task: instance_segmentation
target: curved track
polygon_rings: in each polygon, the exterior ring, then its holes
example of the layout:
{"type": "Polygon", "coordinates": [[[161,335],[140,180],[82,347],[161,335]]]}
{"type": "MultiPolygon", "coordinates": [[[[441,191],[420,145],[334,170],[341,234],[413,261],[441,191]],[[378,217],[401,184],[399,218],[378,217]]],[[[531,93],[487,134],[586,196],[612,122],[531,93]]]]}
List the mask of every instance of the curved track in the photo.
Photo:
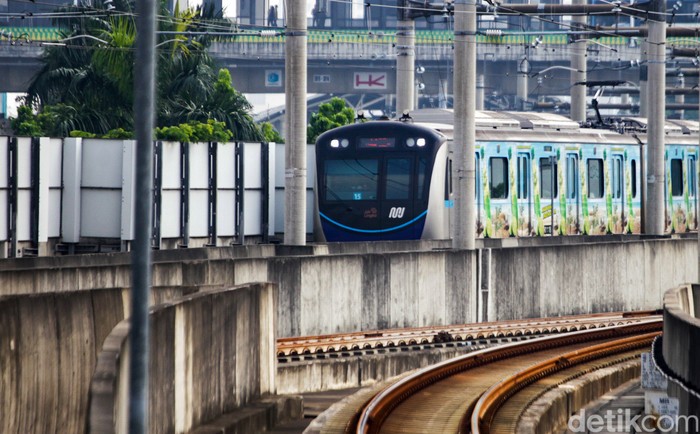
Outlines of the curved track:
{"type": "MultiPolygon", "coordinates": [[[[564,377],[576,376],[581,369],[572,367],[576,363],[592,363],[600,367],[612,363],[612,359],[595,362],[596,358],[615,357],[619,360],[634,357],[632,353],[620,356],[613,355],[635,350],[646,343],[639,343],[659,333],[662,327],[661,319],[656,318],[631,324],[573,333],[516,343],[476,352],[435,365],[407,376],[376,394],[357,412],[345,426],[345,432],[358,433],[465,433],[480,429],[490,429],[491,422],[509,419],[494,415],[500,411],[504,415],[518,412],[504,405],[507,397],[514,396],[522,387],[555,372],[571,369],[564,377]],[[646,335],[640,342],[628,338],[639,335],[646,335]],[[518,390],[501,388],[504,384],[514,386],[518,390]],[[524,373],[532,376],[530,380],[525,381],[524,373]],[[532,371],[533,366],[540,367],[532,371]],[[478,412],[472,414],[478,406],[478,412]],[[501,385],[494,389],[494,384],[501,385]],[[630,349],[630,345],[638,347],[630,349]]],[[[512,432],[507,428],[503,431],[499,429],[492,432],[512,432]]],[[[583,370],[594,368],[587,365],[583,370]]],[[[508,420],[517,420],[515,415],[508,420]]]]}

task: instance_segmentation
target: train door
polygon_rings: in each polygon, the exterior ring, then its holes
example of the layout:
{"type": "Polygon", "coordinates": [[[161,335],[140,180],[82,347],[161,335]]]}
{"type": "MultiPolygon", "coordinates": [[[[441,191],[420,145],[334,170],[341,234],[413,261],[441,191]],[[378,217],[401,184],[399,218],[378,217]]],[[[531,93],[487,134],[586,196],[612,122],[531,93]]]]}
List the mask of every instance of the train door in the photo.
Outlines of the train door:
{"type": "Polygon", "coordinates": [[[479,151],[475,152],[475,183],[476,215],[477,237],[482,237],[484,234],[484,223],[483,200],[483,191],[481,179],[481,165],[482,163],[479,151]]]}
{"type": "Polygon", "coordinates": [[[566,188],[567,226],[566,234],[580,234],[581,230],[580,221],[581,217],[580,196],[580,179],[579,154],[570,152],[566,154],[566,188]]]}
{"type": "MultiPolygon", "coordinates": [[[[386,222],[385,227],[395,229],[399,228],[413,217],[417,197],[412,197],[413,187],[410,183],[412,179],[416,179],[415,194],[420,194],[420,200],[425,193],[425,170],[422,177],[414,175],[416,170],[421,171],[414,166],[414,157],[406,155],[392,155],[383,160],[384,185],[381,185],[380,220],[386,222]]],[[[409,235],[413,237],[420,237],[421,227],[414,227],[416,233],[409,235]]]]}
{"type": "Polygon", "coordinates": [[[610,163],[612,167],[611,182],[611,188],[610,197],[606,199],[606,205],[608,217],[608,228],[611,233],[618,234],[623,232],[622,222],[625,214],[624,179],[624,158],[622,154],[612,154],[610,163]]]}
{"type": "Polygon", "coordinates": [[[697,230],[697,212],[698,208],[697,191],[697,156],[694,154],[688,154],[687,165],[687,179],[688,185],[686,186],[688,193],[687,207],[688,219],[688,230],[697,230]]]}
{"type": "Polygon", "coordinates": [[[597,154],[594,147],[594,152],[590,158],[586,158],[584,167],[586,172],[585,174],[587,191],[585,200],[587,205],[584,208],[584,233],[588,235],[604,235],[607,231],[606,206],[605,202],[606,180],[604,166],[604,159],[597,154]]]}
{"type": "Polygon", "coordinates": [[[529,152],[519,152],[517,155],[517,204],[516,210],[517,214],[513,216],[514,225],[517,224],[517,230],[516,234],[519,236],[529,236],[533,234],[532,226],[533,216],[531,186],[531,157],[529,152]]]}
{"type": "Polygon", "coordinates": [[[556,200],[558,196],[558,186],[557,179],[558,167],[556,155],[553,154],[550,147],[545,147],[545,152],[539,160],[539,172],[540,170],[539,183],[540,189],[541,217],[543,224],[543,235],[553,235],[555,232],[555,226],[556,200]],[[550,148],[548,153],[547,148],[550,148]]]}
{"type": "Polygon", "coordinates": [[[676,233],[685,232],[686,228],[685,222],[686,218],[685,206],[683,206],[684,186],[683,161],[682,156],[678,156],[678,148],[673,152],[674,156],[670,157],[668,163],[668,179],[666,187],[666,233],[676,233]]]}

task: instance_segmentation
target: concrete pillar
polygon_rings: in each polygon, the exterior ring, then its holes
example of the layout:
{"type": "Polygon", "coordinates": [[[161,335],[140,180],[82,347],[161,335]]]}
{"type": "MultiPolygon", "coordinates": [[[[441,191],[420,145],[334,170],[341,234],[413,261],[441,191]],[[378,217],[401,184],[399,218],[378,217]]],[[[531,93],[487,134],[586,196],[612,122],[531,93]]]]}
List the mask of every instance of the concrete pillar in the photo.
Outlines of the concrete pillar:
{"type": "Polygon", "coordinates": [[[453,157],[454,215],[452,228],[453,248],[475,250],[476,215],[475,209],[475,133],[476,57],[477,52],[476,37],[476,0],[454,0],[455,21],[454,40],[455,44],[454,65],[454,136],[452,153],[453,157]]]}
{"type": "Polygon", "coordinates": [[[663,14],[666,8],[664,0],[653,0],[651,12],[659,12],[659,14],[650,13],[648,24],[648,75],[649,79],[648,96],[648,124],[647,177],[646,182],[647,190],[645,208],[645,233],[651,235],[663,235],[665,226],[664,203],[665,169],[664,164],[664,142],[666,70],[665,61],[666,24],[663,14]]]}
{"type": "Polygon", "coordinates": [[[484,110],[485,88],[485,81],[484,74],[478,74],[476,78],[476,97],[475,106],[476,110],[484,110]]]}
{"type": "MultiPolygon", "coordinates": [[[[573,70],[570,75],[572,87],[571,88],[571,108],[570,115],[572,120],[582,122],[586,120],[586,87],[583,85],[574,85],[574,83],[587,81],[586,64],[586,58],[587,42],[584,40],[572,43],[571,67],[573,70]]],[[[574,29],[585,26],[587,19],[585,15],[572,17],[572,25],[574,29]]],[[[573,4],[578,5],[585,5],[588,0],[573,0],[573,4]]]]}
{"type": "Polygon", "coordinates": [[[399,18],[396,36],[397,44],[397,70],[396,93],[396,113],[399,117],[405,110],[412,111],[415,107],[414,103],[415,79],[415,24],[413,20],[399,18]]]}
{"type": "Polygon", "coordinates": [[[288,24],[286,33],[285,60],[285,90],[286,116],[285,177],[285,197],[284,242],[288,245],[306,245],[306,188],[307,178],[306,155],[307,136],[306,132],[307,122],[307,35],[306,0],[297,0],[288,4],[287,16],[288,24]]]}
{"type": "Polygon", "coordinates": [[[518,102],[522,103],[528,100],[528,95],[529,91],[528,86],[528,82],[529,78],[527,72],[518,71],[517,78],[517,84],[516,82],[517,90],[517,94],[518,102]]]}
{"type": "Polygon", "coordinates": [[[639,95],[639,117],[648,117],[648,66],[646,62],[648,58],[648,53],[649,45],[646,39],[641,44],[641,51],[639,78],[639,86],[640,90],[639,95]]]}
{"type": "MultiPolygon", "coordinates": [[[[680,93],[675,96],[675,103],[680,104],[684,104],[685,102],[685,95],[681,93],[680,93]]],[[[683,74],[681,73],[678,77],[678,87],[682,89],[685,87],[685,80],[683,74]]],[[[684,110],[682,109],[677,110],[677,111],[679,115],[680,119],[684,119],[684,110]]]]}

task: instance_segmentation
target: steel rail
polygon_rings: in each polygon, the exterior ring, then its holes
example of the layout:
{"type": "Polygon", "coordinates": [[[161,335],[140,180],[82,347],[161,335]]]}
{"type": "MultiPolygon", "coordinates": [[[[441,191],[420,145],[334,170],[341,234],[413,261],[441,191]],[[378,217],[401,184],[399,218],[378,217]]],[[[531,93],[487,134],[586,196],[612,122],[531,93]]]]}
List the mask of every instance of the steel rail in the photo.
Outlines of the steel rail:
{"type": "Polygon", "coordinates": [[[364,350],[406,346],[488,339],[494,339],[576,331],[624,324],[637,321],[641,318],[660,314],[660,311],[639,311],[635,312],[622,312],[586,315],[577,315],[554,318],[542,318],[527,320],[517,320],[489,323],[479,323],[438,326],[430,326],[401,329],[377,330],[329,335],[281,338],[277,339],[277,356],[283,357],[331,352],[364,350]]]}
{"type": "MultiPolygon", "coordinates": [[[[502,345],[498,347],[478,351],[439,363],[418,371],[390,385],[378,393],[356,412],[346,426],[345,433],[371,434],[378,433],[384,421],[397,406],[410,397],[425,388],[437,382],[467,370],[501,360],[513,358],[535,352],[550,350],[561,346],[578,344],[606,339],[618,339],[628,336],[662,331],[662,319],[643,320],[634,324],[571,333],[561,336],[552,336],[530,341],[502,345]]],[[[472,410],[474,402],[467,411],[472,410]]],[[[466,426],[467,433],[471,427],[466,426]]]]}
{"type": "MultiPolygon", "coordinates": [[[[471,434],[489,434],[491,424],[496,414],[505,402],[516,393],[526,388],[532,384],[544,378],[566,369],[602,358],[650,346],[653,341],[662,332],[653,332],[599,344],[557,356],[533,365],[518,372],[504,379],[490,388],[484,393],[476,404],[471,415],[471,421],[469,425],[463,420],[462,427],[471,426],[471,434]]],[[[466,432],[463,427],[460,432],[466,432]]]]}

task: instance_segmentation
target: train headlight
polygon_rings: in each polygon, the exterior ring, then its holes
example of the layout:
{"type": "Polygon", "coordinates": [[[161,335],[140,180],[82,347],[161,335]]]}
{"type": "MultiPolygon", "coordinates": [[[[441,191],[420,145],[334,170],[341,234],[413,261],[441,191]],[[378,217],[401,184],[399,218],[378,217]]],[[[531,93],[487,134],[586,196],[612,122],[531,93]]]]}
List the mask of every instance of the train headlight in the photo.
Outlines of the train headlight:
{"type": "Polygon", "coordinates": [[[408,140],[407,138],[406,145],[409,147],[413,147],[415,144],[415,140],[413,138],[409,138],[408,140]]]}
{"type": "Polygon", "coordinates": [[[424,147],[426,144],[426,140],[424,138],[420,138],[416,140],[418,141],[416,142],[418,147],[424,147]]]}
{"type": "Polygon", "coordinates": [[[349,140],[347,139],[342,139],[340,143],[343,148],[347,148],[349,145],[349,140]]]}
{"type": "Polygon", "coordinates": [[[333,148],[338,148],[340,145],[340,143],[338,139],[333,139],[332,141],[331,139],[330,146],[333,148]]]}

